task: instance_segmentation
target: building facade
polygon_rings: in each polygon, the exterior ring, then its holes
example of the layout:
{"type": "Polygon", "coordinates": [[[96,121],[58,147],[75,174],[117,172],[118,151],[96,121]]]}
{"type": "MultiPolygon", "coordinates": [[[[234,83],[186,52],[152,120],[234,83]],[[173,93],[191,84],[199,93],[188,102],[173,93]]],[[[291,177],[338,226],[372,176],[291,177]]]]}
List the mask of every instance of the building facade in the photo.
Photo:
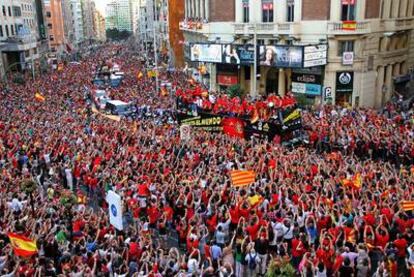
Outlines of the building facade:
{"type": "Polygon", "coordinates": [[[125,31],[132,32],[132,18],[131,5],[130,0],[114,0],[107,4],[106,9],[106,17],[105,19],[106,29],[117,29],[120,31],[125,31]]]}
{"type": "Polygon", "coordinates": [[[106,36],[105,23],[105,19],[101,14],[100,12],[96,10],[95,12],[95,16],[94,23],[96,35],[96,39],[100,41],[106,41],[106,36]]]}
{"type": "Polygon", "coordinates": [[[49,47],[52,52],[62,53],[65,49],[65,42],[64,19],[62,9],[62,0],[50,0],[45,2],[46,18],[46,22],[48,31],[49,39],[49,47]]]}
{"type": "Polygon", "coordinates": [[[205,80],[213,90],[223,89],[232,84],[239,83],[245,91],[254,96],[275,93],[283,94],[289,91],[316,103],[330,102],[345,105],[379,107],[389,100],[395,92],[402,94],[408,92],[407,85],[410,80],[414,62],[414,40],[412,30],[414,26],[414,0],[274,0],[240,0],[230,1],[208,0],[185,0],[185,20],[181,25],[185,38],[185,56],[190,65],[197,67],[202,63],[206,63],[210,78],[205,80]],[[199,54],[205,47],[200,44],[206,44],[212,49],[214,44],[221,45],[223,57],[212,58],[215,52],[205,59],[200,59],[199,54]],[[231,55],[232,51],[243,56],[236,59],[231,55]]]}
{"type": "Polygon", "coordinates": [[[62,12],[62,13],[64,28],[65,43],[70,47],[74,46],[72,45],[75,40],[75,29],[74,25],[75,25],[73,17],[72,6],[72,0],[61,0],[62,12]]]}
{"type": "Polygon", "coordinates": [[[76,46],[83,42],[85,40],[84,27],[83,13],[82,6],[82,1],[80,0],[71,0],[71,10],[72,14],[73,30],[73,38],[74,36],[73,44],[76,46]]]}
{"type": "Polygon", "coordinates": [[[0,2],[0,49],[1,53],[0,64],[0,73],[1,77],[10,70],[23,69],[31,67],[36,60],[48,50],[47,37],[47,31],[44,24],[44,7],[42,1],[34,0],[6,0],[0,2]]]}
{"type": "Polygon", "coordinates": [[[95,39],[96,35],[95,31],[95,24],[94,26],[95,20],[94,22],[95,16],[95,10],[96,12],[95,3],[91,0],[81,0],[82,13],[83,25],[83,30],[84,38],[86,41],[90,40],[95,39]]]}

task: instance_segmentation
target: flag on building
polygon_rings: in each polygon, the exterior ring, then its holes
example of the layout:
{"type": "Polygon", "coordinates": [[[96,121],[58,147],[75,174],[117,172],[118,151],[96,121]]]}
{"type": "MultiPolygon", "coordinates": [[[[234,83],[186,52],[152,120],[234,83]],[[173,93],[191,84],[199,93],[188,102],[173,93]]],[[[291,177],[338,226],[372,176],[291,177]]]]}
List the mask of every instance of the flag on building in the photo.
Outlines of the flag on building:
{"type": "Polygon", "coordinates": [[[16,256],[25,257],[29,257],[37,253],[37,248],[36,241],[30,239],[22,235],[21,235],[14,233],[9,233],[8,236],[13,249],[16,256]]]}
{"type": "Polygon", "coordinates": [[[255,181],[255,173],[254,171],[242,170],[232,170],[230,173],[232,183],[234,187],[240,187],[249,185],[255,181]]]}
{"type": "Polygon", "coordinates": [[[401,201],[400,206],[401,204],[401,208],[405,211],[409,211],[414,210],[414,201],[401,201]]]}
{"type": "Polygon", "coordinates": [[[35,99],[42,102],[46,100],[46,99],[43,95],[38,92],[36,93],[35,94],[35,99]]]}

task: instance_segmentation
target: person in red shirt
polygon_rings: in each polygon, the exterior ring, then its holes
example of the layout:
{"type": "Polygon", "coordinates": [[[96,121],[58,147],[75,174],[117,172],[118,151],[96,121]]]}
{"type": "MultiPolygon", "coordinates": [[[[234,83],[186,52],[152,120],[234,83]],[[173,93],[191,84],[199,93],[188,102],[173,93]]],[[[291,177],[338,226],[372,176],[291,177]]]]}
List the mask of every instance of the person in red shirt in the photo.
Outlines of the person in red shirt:
{"type": "Polygon", "coordinates": [[[389,236],[387,228],[384,227],[386,226],[380,225],[376,228],[375,235],[375,243],[377,247],[379,247],[384,250],[389,240],[389,236]]]}

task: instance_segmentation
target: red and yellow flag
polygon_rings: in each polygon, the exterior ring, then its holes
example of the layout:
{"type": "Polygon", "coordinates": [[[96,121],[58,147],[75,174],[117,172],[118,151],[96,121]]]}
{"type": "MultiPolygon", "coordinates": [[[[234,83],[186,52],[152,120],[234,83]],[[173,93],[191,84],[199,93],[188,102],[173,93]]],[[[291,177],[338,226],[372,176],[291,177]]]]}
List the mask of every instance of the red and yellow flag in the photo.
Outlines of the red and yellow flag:
{"type": "Polygon", "coordinates": [[[37,248],[36,241],[30,239],[22,235],[17,234],[13,233],[9,233],[8,236],[9,238],[15,254],[17,256],[25,257],[29,257],[37,253],[37,248]]]}
{"type": "Polygon", "coordinates": [[[143,73],[140,71],[137,75],[137,79],[139,80],[143,78],[143,73]]]}
{"type": "Polygon", "coordinates": [[[254,171],[240,170],[234,170],[230,172],[232,184],[235,187],[240,187],[249,185],[255,181],[255,173],[254,171]]]}
{"type": "Polygon", "coordinates": [[[362,185],[362,178],[360,173],[358,173],[354,175],[353,180],[353,187],[357,189],[361,189],[362,185]]]}
{"type": "Polygon", "coordinates": [[[38,92],[36,93],[35,94],[35,99],[39,101],[44,102],[46,99],[43,95],[38,92]]]}
{"type": "Polygon", "coordinates": [[[405,211],[409,211],[414,210],[414,201],[401,201],[400,206],[401,204],[401,208],[405,211]]]}

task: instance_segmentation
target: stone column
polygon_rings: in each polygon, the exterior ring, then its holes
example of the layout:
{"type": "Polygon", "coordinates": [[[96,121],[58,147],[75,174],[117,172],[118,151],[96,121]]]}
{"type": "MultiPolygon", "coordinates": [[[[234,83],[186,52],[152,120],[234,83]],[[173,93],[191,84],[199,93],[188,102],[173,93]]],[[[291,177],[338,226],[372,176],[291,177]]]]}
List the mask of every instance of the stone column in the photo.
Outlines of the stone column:
{"type": "Polygon", "coordinates": [[[273,3],[274,11],[274,22],[281,23],[285,23],[287,18],[287,1],[285,0],[283,1],[273,0],[274,4],[273,3]]]}
{"type": "Polygon", "coordinates": [[[383,66],[379,66],[377,72],[376,84],[375,103],[375,108],[380,108],[383,104],[384,94],[383,90],[384,80],[384,68],[383,66]]]}
{"type": "Polygon", "coordinates": [[[235,20],[238,23],[242,23],[243,21],[243,5],[242,0],[236,0],[235,9],[235,14],[236,12],[235,17],[236,15],[235,20]]]}
{"type": "Polygon", "coordinates": [[[286,91],[286,85],[285,70],[283,69],[279,69],[278,82],[278,91],[279,95],[284,96],[286,91]]]}

